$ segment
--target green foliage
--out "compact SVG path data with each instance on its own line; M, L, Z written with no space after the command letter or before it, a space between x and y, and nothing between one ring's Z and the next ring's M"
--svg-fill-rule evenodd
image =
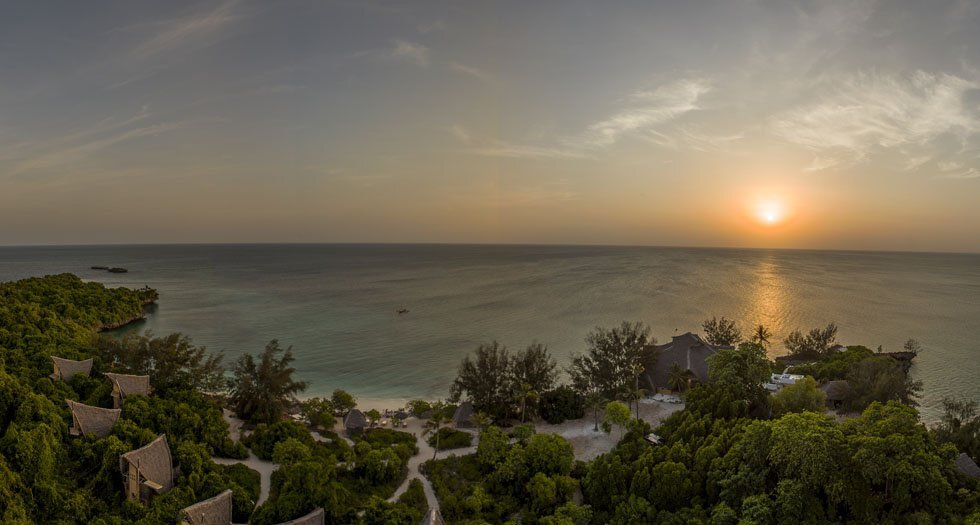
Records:
M939 423L933 430L937 441L941 443L952 443L959 451L967 453L970 457L980 459L980 414L977 401L970 401L944 398L942 402L943 408L943 415Z
M835 344L838 328L835 323L830 323L823 329L815 328L805 335L799 330L790 333L784 341L784 346L792 355L802 357L814 357L829 354L831 349Z
M443 427L427 439L430 446L435 447L439 450L447 450L451 449L464 448L472 446L472 435L466 432L460 431L446 427Z
M862 361L875 356L874 352L863 346L848 346L846 350L825 355L813 362L795 366L794 373L812 376L819 382L845 379L848 371Z
M413 478L409 483L405 492L398 497L398 502L403 504L415 510L421 517L428 509L428 504L423 484L419 478Z
M292 379L296 369L289 365L294 360L291 347L283 350L276 340L271 340L257 360L250 354L245 354L240 357L234 368L234 378L231 383L231 401L237 416L249 422L262 423L274 423L280 419L290 404L296 401L295 395L305 390L306 383Z
M253 451L259 459L271 460L276 444L291 438L301 443L311 447L315 444L313 437L305 426L295 421L281 421L271 424L260 423L249 435L242 438L242 443Z
M411 400L406 404L406 409L410 415L417 417L421 417L424 413L428 412L432 408L431 404L427 401L423 400Z
M343 417L351 410L356 407L356 400L353 395L341 389L335 389L332 393L330 401L335 415Z
M585 400L580 394L567 385L563 385L555 389L544 392L541 396L539 402L539 409L541 417L550 424L559 424L570 419L582 419L585 415Z
M742 335L734 320L723 317L719 318L713 317L703 322L702 327L704 332L705 340L709 343L716 346L727 346L734 345L742 341Z
M774 416L781 416L788 413L809 411L814 412L823 412L826 402L826 394L818 388L814 378L806 377L793 384L784 386L781 390L772 396L772 406Z
M228 432L228 424L223 418L220 408L212 401L193 391L176 392L169 398L138 396L130 396L125 399L122 418L134 422L140 427L152 430L156 434L166 434L171 441L199 441L206 446L209 454L234 458L244 459L247 455L244 445L231 441Z
M632 387L636 376L646 367L652 365L652 356L648 349L648 345L656 342L649 337L650 328L642 323L623 322L621 326L610 329L597 327L585 337L588 348L585 354L574 356L568 372L577 391L583 393L596 392L605 400L620 399Z
M304 400L301 405L301 413L312 426L317 429L331 429L336 425L336 420L333 403L328 399L317 397Z
M604 410L603 424L606 432L610 431L612 425L617 425L623 432L631 419L630 409L623 403L619 401L612 401L607 404Z
M863 409L873 402L898 401L910 406L917 406L916 398L922 388L922 383L911 379L901 364L888 357L876 357L862 360L849 370L847 377L849 388L849 393L845 403L847 407L853 410Z
M221 365L222 354L209 354L205 347L194 346L189 337L176 333L163 337L154 337L149 332L145 335L130 334L122 338L104 336L98 339L98 353L107 367L118 372L150 376L151 384L157 395L167 395L171 390L206 392L220 392L225 388L224 371Z
M472 403L476 411L485 413L499 422L519 414L523 421L529 413L535 412L537 401L542 393L553 388L556 377L556 365L546 346L534 342L526 348L511 355L507 349L495 341L489 345L480 345L475 352L475 357L466 356L460 365L458 375L451 388L451 400L458 401L465 395Z

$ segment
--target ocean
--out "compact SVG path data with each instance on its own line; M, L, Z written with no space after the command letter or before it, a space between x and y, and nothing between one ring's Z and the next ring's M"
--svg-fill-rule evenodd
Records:
M366 399L445 398L460 360L480 344L496 340L514 350L536 341L546 344L562 367L585 348L584 337L592 327L617 325L625 319L646 322L659 342L686 331L698 331L704 318L723 315L738 321L746 334L759 322L772 329L778 342L791 331L838 323L840 342L898 351L906 339L916 337L924 347L911 372L925 383L921 409L925 420L935 420L944 395L980 401L980 255L952 254L634 247L437 245L157 245L37 247L0 247L0 281L67 272L111 286L151 286L160 292L159 304L149 309L147 320L126 329L161 334L181 332L213 351L223 351L228 366L244 352L259 353L271 338L293 348L298 377L309 382L306 396L327 394L340 387ZM93 265L122 266L130 273L113 274L88 268ZM774 344L772 355L783 353L781 342Z

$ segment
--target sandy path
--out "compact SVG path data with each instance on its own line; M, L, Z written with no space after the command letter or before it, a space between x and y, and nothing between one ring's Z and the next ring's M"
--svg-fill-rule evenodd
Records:
M277 466L270 461L262 460L256 456L249 449L249 458L242 460L225 458L211 457L215 463L223 465L229 465L241 463L248 467L257 471L260 475L260 491L256 506L260 505L267 500L270 492L272 472L276 470ZM231 411L224 409L223 416L229 424L229 433L232 440L238 442L241 436L241 427L243 422L234 416Z
M397 430L410 433L417 437L417 444L419 448L419 453L409 459L407 467L408 471L405 480L388 500L394 502L406 491L411 480L416 478L421 480L428 504L430 509L439 509L439 503L429 480L418 471L421 464L433 458L434 448L428 444L427 440L421 436L424 430L424 421L414 417L410 417L405 420L408 426ZM436 458L443 458L453 455L460 456L475 453L476 445L470 447L443 451L438 454ZM478 438L474 432L474 444Z

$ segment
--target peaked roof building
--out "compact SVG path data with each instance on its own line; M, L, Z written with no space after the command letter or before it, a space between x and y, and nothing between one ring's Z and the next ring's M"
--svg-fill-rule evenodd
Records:
M93 364L93 359L88 359L80 361L71 360L53 356L51 356L53 367L53 372L50 376L54 380L70 381L76 374L82 374L89 375Z
M355 408L350 410L344 418L344 425L347 431L359 431L364 429L367 425L367 419L363 412Z
M130 395L150 395L151 391L150 383L150 379L148 375L136 375L109 373L104 373L105 377L110 380L113 386L112 395L114 408L121 408L123 402L126 397Z
M290 521L279 524L280 525L324 525L325 521L325 517L323 508L316 508L308 514Z
M699 335L689 332L678 336L673 336L671 342L663 345L654 345L650 347L655 361L654 366L646 368L646 379L652 388L668 388L668 378L673 365L677 364L681 370L690 370L694 379L702 383L708 381L708 369L707 358L717 353L719 349L703 340Z
M174 484L174 473L171 452L165 435L162 434L144 447L120 455L120 468L123 478L123 484L127 499L134 501L148 502L153 496L165 493L172 489Z
M464 401L456 409L453 416L453 422L457 428L472 428L476 426L471 419L474 413L474 407L470 401Z
M955 466L959 472L976 479L980 478L980 467L970 456L965 453L960 453L954 461Z
M92 434L99 438L103 438L109 435L114 425L122 413L120 409L107 409L84 404L68 399L66 402L72 414L72 427L69 432L73 435L81 435Z
M183 523L190 525L230 525L232 522L232 511L233 495L232 490L228 489L218 495L185 508L181 512Z

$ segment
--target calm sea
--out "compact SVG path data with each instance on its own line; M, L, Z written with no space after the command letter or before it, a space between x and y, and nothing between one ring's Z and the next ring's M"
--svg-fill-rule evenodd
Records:
M460 359L478 345L495 339L515 349L536 340L547 344L562 365L584 348L583 339L591 327L635 319L648 323L659 341L689 330L696 331L704 318L714 315L736 318L746 330L760 322L771 328L780 340L791 330L839 323L841 342L897 350L908 337L916 337L925 348L911 371L924 382L923 413L931 420L943 395L980 399L980 255L622 247L425 245L146 245L140 246L0 247L0 281L68 271L113 286L152 286L160 291L160 300L146 321L132 328L163 334L178 331L191 335L196 343L224 352L229 363L245 352L258 353L271 338L293 347L299 376L310 383L307 395L323 394L340 387L367 398L445 397ZM128 274L114 274L88 269L92 265L124 266Z

